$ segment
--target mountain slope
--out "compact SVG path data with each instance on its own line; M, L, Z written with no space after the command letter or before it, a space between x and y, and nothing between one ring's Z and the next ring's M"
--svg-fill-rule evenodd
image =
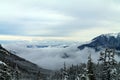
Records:
M117 50L120 50L120 33L114 34L110 33L112 34L103 34L93 39L92 40L90 43L84 44L79 46L78 48L81 50L85 48L85 47L89 47L95 49L97 51L98 51L104 48L113 48Z
M13 54L8 51L0 45L0 61L4 62L5 63L10 66L10 67L15 68L16 64L22 72L22 70L30 73L38 73L38 71L41 71L41 73L46 74L50 71L39 67L35 64L20 57L15 55L16 54Z

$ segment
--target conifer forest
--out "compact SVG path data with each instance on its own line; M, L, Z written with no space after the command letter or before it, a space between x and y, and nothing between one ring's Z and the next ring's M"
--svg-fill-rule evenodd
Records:
M36 74L35 72L29 73L28 71L20 70L19 67L20 66L14 65L14 68L10 67L7 63L3 63L1 60L0 67L0 80L120 80L120 62L118 62L115 60L115 56L116 54L114 49L106 49L106 50L100 53L99 56L98 62L93 62L91 56L93 55L89 54L88 56L88 60L87 63L83 63L76 65L72 65L69 67L66 66L66 63L64 63L64 67L59 70L55 71L50 71L48 74L44 74L40 72L42 71L38 71Z

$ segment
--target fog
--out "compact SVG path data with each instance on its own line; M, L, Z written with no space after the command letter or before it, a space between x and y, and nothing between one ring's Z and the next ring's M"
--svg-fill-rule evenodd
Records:
M66 48L60 47L55 47L39 48L28 48L27 47L26 48L27 44L7 44L2 46L4 47L8 50L17 55L23 58L25 58L25 59L37 64L38 65L43 68L48 69L54 70L62 68L64 63L65 62L68 67L72 65L72 64L75 65L82 63L86 63L88 59L88 57L91 53L93 61L93 62L97 62L97 60L99 55L98 53L100 52L95 52L95 50L90 48L86 48L82 50L79 50L77 47L80 45L74 44Z

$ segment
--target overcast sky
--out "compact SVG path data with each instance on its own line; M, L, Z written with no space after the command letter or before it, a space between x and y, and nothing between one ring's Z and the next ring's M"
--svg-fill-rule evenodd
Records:
M116 33L120 31L120 0L1 0L0 3L0 40L29 40L53 39L72 40L83 41L87 41L98 35L106 33Z

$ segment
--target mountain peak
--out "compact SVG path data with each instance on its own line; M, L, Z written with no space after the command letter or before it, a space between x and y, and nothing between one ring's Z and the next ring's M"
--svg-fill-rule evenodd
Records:
M113 33L103 34L100 36L106 36L107 38L112 37L116 38L119 37L120 37L120 32L118 33Z
M84 44L78 47L80 49L84 49L86 47L94 48L95 50L99 50L103 48L115 48L116 50L120 50L120 33L111 33L107 34L103 34L98 36L93 39L92 40L90 43L86 44Z
M92 41L93 41L99 38L103 38L110 39L111 37L114 38L119 38L120 36L120 32L118 33L114 33L102 34L92 39Z

